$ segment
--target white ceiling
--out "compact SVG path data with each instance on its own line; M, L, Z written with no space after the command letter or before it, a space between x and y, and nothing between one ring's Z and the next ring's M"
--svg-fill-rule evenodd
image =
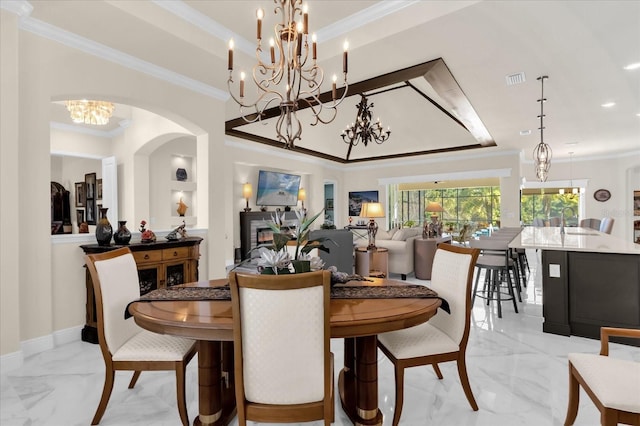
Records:
M349 81L350 85L392 71L442 58L497 145L475 152L522 151L528 160L538 140L540 83L535 78L545 74L545 141L551 145L556 159L591 157L640 151L640 70L623 70L627 64L640 62L640 1L556 1L309 1L309 27L318 34L318 55L328 77L341 71L343 40L348 39L350 47ZM232 36L236 42L235 70L250 70L255 60L255 11L259 6L265 10L264 39L276 21L271 0L231 1L115 1L40 1L29 2L34 7L28 19L41 21L174 73L206 88L227 93L227 42ZM409 88L372 96L374 115L393 131L390 140L381 145L353 148L352 159L444 148L476 141ZM339 136L345 125L354 121L359 96L347 97L333 123L311 127L303 120L303 140L301 146L344 158L348 147ZM273 125L254 125L241 128L275 138ZM505 76L524 71L526 82L507 87ZM240 116L233 100L228 100L227 120ZM613 108L602 108L603 102L617 102ZM520 136L521 130L531 130L530 136ZM328 78L322 91L331 90Z

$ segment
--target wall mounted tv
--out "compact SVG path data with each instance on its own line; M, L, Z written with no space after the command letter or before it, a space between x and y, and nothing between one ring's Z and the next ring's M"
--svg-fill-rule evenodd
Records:
M302 176L278 172L259 170L256 205L261 206L296 206L298 199L298 193Z

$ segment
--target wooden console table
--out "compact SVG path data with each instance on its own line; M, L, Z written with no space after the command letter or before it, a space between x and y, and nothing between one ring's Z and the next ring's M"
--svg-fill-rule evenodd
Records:
M152 243L135 243L128 245L133 255L137 265L141 295L155 289L168 287L189 282L198 282L199 245L202 240L202 237L189 237L174 241L160 241ZM86 323L81 334L81 340L96 344L98 340L95 300L93 285L89 271L86 269ZM101 246L97 244L80 245L86 255L106 252L126 246L119 245Z

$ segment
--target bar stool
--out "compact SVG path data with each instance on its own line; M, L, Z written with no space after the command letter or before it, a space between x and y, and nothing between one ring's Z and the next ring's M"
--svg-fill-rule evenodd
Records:
M526 278L525 267L520 254L516 249L511 249L507 247L509 257L511 258L509 266L509 270L513 273L514 281L517 292L518 300L522 303L522 295L521 297L522 288L526 287ZM512 233L495 233L490 236L479 236L480 240L492 239L505 241L507 245L512 241L516 234ZM522 254L526 256L524 249Z
M502 319L502 306L501 304L503 300L512 300L515 312L518 313L517 304L514 289L513 282L511 278L511 272L517 273L517 269L511 256L508 246L509 241L505 239L495 238L488 238L486 239L470 240L470 247L481 249L481 253L476 263L476 277L473 291L472 304L476 296L487 299L487 306L491 300L496 300L498 305L498 317ZM481 271L485 271L485 284L483 290L478 291L478 285ZM501 283L505 278L508 293L504 293L501 289Z

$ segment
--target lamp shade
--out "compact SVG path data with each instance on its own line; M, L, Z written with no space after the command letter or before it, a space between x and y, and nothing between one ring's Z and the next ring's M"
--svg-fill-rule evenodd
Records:
M443 212L444 210L442 206L439 203L435 202L428 202L428 203L425 209L426 212Z
M381 203L362 203L360 215L361 217L376 218L380 218L385 217L384 210Z
M245 183L243 186L242 192L243 194L243 198L247 199L251 198L252 194L252 185L249 183Z
M298 194L298 200L301 201L305 201L306 199L306 192L304 188L300 188Z

